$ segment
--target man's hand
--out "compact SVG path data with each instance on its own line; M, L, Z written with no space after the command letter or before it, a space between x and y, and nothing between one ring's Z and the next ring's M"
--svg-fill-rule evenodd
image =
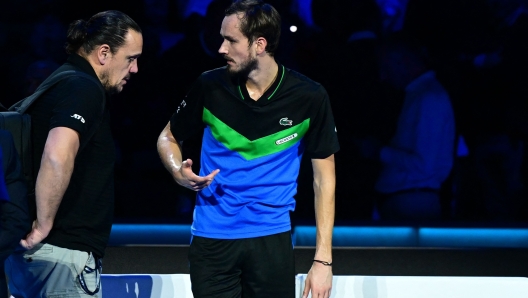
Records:
M192 170L192 165L193 163L191 159L186 159L182 164L177 173L174 174L174 178L178 184L187 188L195 191L199 191L205 188L211 184L215 176L219 173L219 169L212 171L209 175L202 177L195 174Z
M310 290L313 298L329 298L331 293L332 283L332 279L333 275L331 266L326 266L322 264L318 263L314 263L308 273L303 294L303 298L306 298L310 292Z
M194 173L191 168L193 163L191 159L183 160L182 155L181 143L176 140L173 135L170 128L170 121L161 133L158 139L157 146L159 155L164 166L171 174L177 183L182 186L195 191L199 191L210 185L214 178L218 174L219 169L214 170L208 175L204 177L199 176Z
M43 228L36 219L33 223L31 232L25 237L27 238L20 241L20 245L24 247L24 248L28 250L33 248L35 245L39 243L48 236L50 229Z

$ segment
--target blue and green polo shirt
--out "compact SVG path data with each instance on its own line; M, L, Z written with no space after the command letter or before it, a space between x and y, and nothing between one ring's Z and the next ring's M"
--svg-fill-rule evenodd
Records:
M225 67L203 73L194 84L171 118L171 131L177 141L184 141L196 133L203 133L200 176L204 176L216 169L221 169L210 186L197 193L192 230L192 235L220 239L236 239L266 236L291 230L290 214L295 208L295 195L297 191L297 179L303 152L313 159L326 158L339 150L336 130L327 92L321 85L294 71L280 65L277 77L272 85L257 101L250 98L244 81L228 74Z

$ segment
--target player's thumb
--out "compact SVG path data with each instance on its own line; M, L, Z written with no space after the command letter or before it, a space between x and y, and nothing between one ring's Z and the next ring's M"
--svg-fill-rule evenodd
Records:
M184 161L183 162L181 167L184 168L191 168L193 163L191 159L188 159Z
M19 244L23 247L28 250L32 248L32 245L30 243L29 238L24 239L20 240Z

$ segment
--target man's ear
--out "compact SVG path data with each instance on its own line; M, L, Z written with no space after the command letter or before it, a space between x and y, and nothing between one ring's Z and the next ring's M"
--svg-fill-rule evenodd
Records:
M111 57L110 45L104 44L99 46L98 47L96 53L97 53L98 63L99 61L100 65L105 65Z
M259 37L255 40L257 55L260 55L265 52L265 51L267 44L267 40L263 37Z

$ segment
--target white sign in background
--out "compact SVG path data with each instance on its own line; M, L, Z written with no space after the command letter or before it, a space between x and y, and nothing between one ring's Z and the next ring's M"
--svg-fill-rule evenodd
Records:
M334 276L332 293L330 298L528 298L528 278L520 277L454 277L390 276ZM125 297L176 298L193 298L189 274L155 274L107 275L103 274L103 296L115 298ZM302 298L306 274L298 274L296 278L296 298Z
M528 278L520 277L435 277L431 276L427 277L417 276L334 276L333 281L333 286L330 298L450 298L528 298ZM306 274L300 274L296 276L296 298L302 298Z

